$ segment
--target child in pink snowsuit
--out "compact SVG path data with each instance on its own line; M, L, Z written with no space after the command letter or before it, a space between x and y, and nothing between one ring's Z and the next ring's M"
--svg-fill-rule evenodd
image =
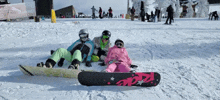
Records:
M105 63L106 63L108 67L106 68L106 72L129 72L131 71L130 66L132 62L128 55L128 54L125 48L124 49L124 44L122 40L118 39L115 41L115 45L113 47L109 48L107 57L105 59Z

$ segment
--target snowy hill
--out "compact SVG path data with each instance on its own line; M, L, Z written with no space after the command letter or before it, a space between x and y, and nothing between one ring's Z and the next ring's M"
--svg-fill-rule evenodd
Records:
M164 21L157 23L140 22L139 20L132 21L124 19L69 19L57 19L57 23L51 23L49 19L36 23L31 20L20 22L0 22L0 100L136 100L208 100L220 100L220 32L220 21L212 21L205 19L175 19L175 23L171 25L164 25ZM154 71L160 73L162 78L161 82L158 86L149 88L141 87L121 87L113 86L109 87L97 86L90 86L92 87L83 86L75 79L51 77L37 76L32 77L23 75L20 71L18 67L19 64L35 66L39 62L44 62L50 55L50 49L56 50L58 48L66 48L79 38L78 33L81 28L88 28L90 34L90 38L101 35L101 32L106 29L112 32L111 43L113 44L116 39L120 38L125 42L125 46L133 63L139 66L137 70L140 72L148 71ZM75 21L79 21L79 24L74 24ZM62 68L68 68L66 66Z

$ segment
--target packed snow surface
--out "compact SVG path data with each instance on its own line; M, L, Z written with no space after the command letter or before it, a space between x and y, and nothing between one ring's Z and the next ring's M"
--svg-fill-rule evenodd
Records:
M158 23L148 22L142 22L138 20L132 21L124 19L76 19L57 19L57 23L51 23L50 19L36 23L32 20L29 20L17 22L0 22L0 100L220 100L220 21L211 21L207 19L175 19L175 23L171 25L164 25L165 19ZM113 46L115 40L119 38L123 40L126 48L133 63L134 64L139 66L137 70L139 72L157 72L161 74L161 81L159 85L155 87L129 87L107 86L82 86L77 79L71 78L52 77L40 76L25 76L19 69L18 64L34 66L40 62L45 62L50 55L50 50L55 50L58 48L66 48L79 38L78 33L81 28L87 28L89 31L89 36L92 40L95 36L100 36L103 30L107 30L111 31L112 35L110 39ZM97 64L93 64L93 67L97 67ZM62 67L67 69L68 65Z

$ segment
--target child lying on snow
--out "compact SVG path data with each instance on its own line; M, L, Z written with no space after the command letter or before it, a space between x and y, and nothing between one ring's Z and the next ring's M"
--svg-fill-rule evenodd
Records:
M51 57L46 60L45 64L42 62L37 64L38 68L39 67L53 68L56 63L58 62L58 65L60 66L64 65L63 64L64 59L72 63L71 64L68 68L71 69L78 69L79 66L81 62L85 62L85 64L87 67L91 67L91 56L93 52L94 48L94 45L92 41L90 40L88 30L86 29L81 29L79 32L79 37L80 39L76 41L70 46L69 45L68 49L60 48L53 52L51 52Z
M95 37L94 38L92 41L94 44L94 48L93 52L94 51L91 57L91 62L96 62L101 61L101 63L99 63L99 65L104 66L105 66L104 60L107 55L108 51L108 50L110 47L110 42L111 32L107 30L105 30L103 31L101 36ZM61 67L63 66L63 63L65 59L63 58L62 57L58 63L58 66ZM56 51L52 50L51 50L51 55ZM89 65L88 67L90 67Z

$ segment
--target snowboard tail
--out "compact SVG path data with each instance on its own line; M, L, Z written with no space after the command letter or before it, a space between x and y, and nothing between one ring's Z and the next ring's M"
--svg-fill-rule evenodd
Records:
M56 68L47 68L39 67L25 66L19 65L19 68L21 71L22 72L26 75L35 76L43 76L54 77L58 77L73 78L77 78L78 75L80 71L78 70L70 69L72 70L68 69L64 69L58 68L60 69Z
M78 78L79 82L83 85L90 86L124 86L139 86L146 87L157 86L159 83L161 78L159 73L155 72L145 72L127 73L113 73L95 72L81 72L78 74Z
M21 65L18 66L20 66L20 70L22 70L22 72L27 74L31 76L35 76L34 75Z

